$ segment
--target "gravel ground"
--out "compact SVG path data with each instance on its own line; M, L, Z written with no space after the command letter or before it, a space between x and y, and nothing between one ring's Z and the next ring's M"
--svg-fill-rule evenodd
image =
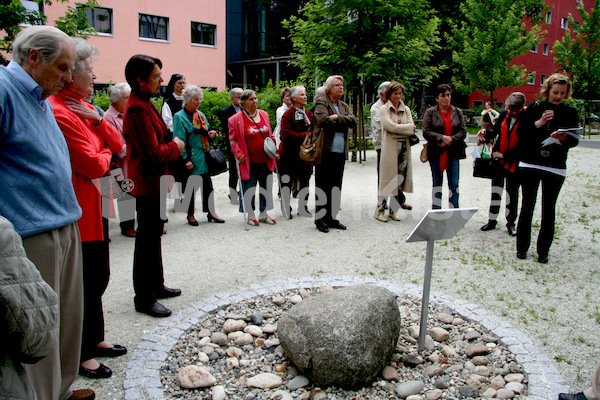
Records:
M502 216L496 231L480 232L480 227L487 221L490 193L490 181L472 177L471 159L461 161L460 202L462 207L478 207L479 211L453 240L436 242L432 286L433 290L478 304L506 320L525 333L551 358L557 361L557 368L575 392L587 387L592 370L600 356L600 293L598 289L600 224L600 169L596 157L597 149L581 148L571 149L568 164L568 176L559 198L556 235L547 265L536 263L535 251L524 261L515 258L515 240L507 235ZM294 219L283 221L277 201L270 215L279 222L274 226L246 227L236 206L229 204L226 173L214 178L218 216L226 220L226 224L208 224L204 214L196 212L200 227L191 227L186 223L185 214L169 212L168 234L162 238L166 286L182 288L183 296L163 301L175 314L200 299L222 292L235 293L236 289L256 283L290 277L356 275L402 283L422 284L426 243L405 243L408 235L430 207L431 176L429 166L418 161L421 144L413 147L415 193L406 195L414 210L398 212L403 221L382 223L373 218L376 205L376 154L368 151L366 163L346 163L340 220L349 227L347 231L334 230L327 234L318 232L311 220L296 216L296 202L292 202ZM133 351L144 334L160 321L133 311L132 263L134 240L120 235L118 222L111 220L111 281L104 297L107 340L124 345ZM123 399L123 380L130 354L117 359L103 360L115 373L110 379L97 381L81 378L75 383L75 388L88 387L96 390L99 399ZM540 224L538 208L533 224ZM474 145L470 143L467 153L473 151Z

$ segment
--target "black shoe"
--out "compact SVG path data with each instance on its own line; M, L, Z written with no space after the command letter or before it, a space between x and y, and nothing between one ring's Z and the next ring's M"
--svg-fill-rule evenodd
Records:
M94 356L97 357L118 357L126 354L127 353L127 349L123 346L119 345L113 345L113 347L109 348L103 348L97 347L94 352Z
M585 396L583 392L578 392L580 393L571 394L563 393L559 394L558 400L588 400L586 396Z
M218 218L214 216L210 213L209 214L208 212L207 217L208 222L220 223L224 223L225 221L222 219Z
M196 220L194 215L189 215L187 218L188 224L192 226L198 226L199 224L197 220Z
M518 259L526 259L527 255L527 253L525 252L517 252L516 255Z
M487 231L495 229L496 225L497 225L497 221L488 221L488 223L481 227L482 232L483 231Z
M179 289L174 289L163 286L163 288L155 293L155 297L158 299L162 299L176 297L181 295L181 290Z
M515 224L511 224L507 225L508 234L513 237L517 236L517 231L514 225Z
M548 262L548 255L543 256L539 255L538 258L538 262L543 264L547 264Z
M322 219L319 219L315 221L315 224L318 230L322 232L327 233L329 232L329 229L327 225Z
M102 379L109 378L112 374L112 370L106 366L100 363L98 368L94 370L86 368L82 366L79 367L79 375L84 376L88 378L95 379Z
M330 228L338 229L341 230L345 230L347 229L345 225L341 224L338 220L333 220L327 224Z
M154 302L154 303L147 307L135 306L136 311L138 312L147 314L153 317L162 318L171 316L171 311L158 302Z

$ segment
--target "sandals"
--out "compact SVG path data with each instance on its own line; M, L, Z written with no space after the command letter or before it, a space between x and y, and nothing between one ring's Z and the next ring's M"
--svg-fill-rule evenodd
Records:
M259 222L265 223L271 225L275 225L276 223L277 222L270 217L271 216L266 215L266 216L259 219Z
M249 217L248 220L248 225L255 226L259 226L259 222L253 217Z

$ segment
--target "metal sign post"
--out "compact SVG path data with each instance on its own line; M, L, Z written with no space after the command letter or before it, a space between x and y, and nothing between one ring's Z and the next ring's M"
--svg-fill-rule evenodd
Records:
M429 210L413 230L406 241L413 242L427 241L426 262L424 276L421 317L420 322L420 330L418 344L418 351L422 352L425 346L425 339L427 332L427 323L433 260L433 253L435 240L445 240L453 238L466 223L478 210L478 208L458 208L454 209Z

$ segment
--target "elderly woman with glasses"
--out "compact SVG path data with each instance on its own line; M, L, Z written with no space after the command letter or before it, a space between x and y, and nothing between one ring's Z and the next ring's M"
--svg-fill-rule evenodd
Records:
M290 89L290 95L292 102L292 106L283 114L281 122L281 143L279 148L280 158L280 170L282 186L282 199L285 207L289 208L289 214L288 218L292 220L292 209L290 203L290 196L294 183L298 182L298 191L301 196L298 207L298 215L301 215L299 210L303 209L303 216L309 217L310 213L308 212L307 205L309 194L309 182L312 172L312 168L301 160L299 156L300 148L308 132L312 132L315 124L313 113L305 108L307 101L306 90L304 86L295 86Z
M542 209L541 224L537 244L538 262L547 263L550 248L553 240L555 228L555 210L558 197L566 176L566 162L569 149L579 144L578 134L570 135L562 129L578 128L579 119L577 111L562 102L572 95L572 84L567 76L560 74L553 74L545 81L540 93L544 100L531 104L527 109L527 117L523 124L523 129L518 131L520 160L518 165L523 191L522 207L517 230L517 258L526 259L531 240L531 227L539 186L542 185Z
M120 151L124 147L120 133L90 106L81 100L93 92L94 79L93 64L98 52L96 47L80 38L74 39L76 54L71 81L56 95L49 98L58 124L65 137L69 150L73 174L72 181L83 216L78 221L82 244L83 276L83 326L79 374L91 378L109 378L112 373L111 369L95 360L97 356L119 356L127 353L125 347L112 344L105 340L102 297L108 285L110 274L108 221L102 214L102 198L97 186L103 183L98 179L108 175L112 154Z
M314 112L318 131L324 135L321 162L316 168L315 176L316 190L315 196L316 202L315 225L319 231L327 233L329 228L345 230L346 226L339 222L336 218L340 209L342 181L346 155L346 149L348 141L348 130L357 126L357 119L350 111L349 106L341 100L344 93L344 78L339 75L333 75L328 77L325 83L325 94L317 99Z
M265 138L269 137L274 140L267 112L258 108L258 100L256 94L253 90L247 89L242 92L240 100L242 111L229 118L228 122L232 153L238 161L242 189L240 205L240 212L248 212L248 224L252 226L258 226L260 222L273 226L277 222L267 214L267 210L273 208L272 190L273 178L272 173L276 167L276 158L270 158L264 149ZM259 186L259 220L255 216L255 195L257 182Z
M206 117L198 108L203 98L203 91L199 86L191 85L182 91L184 108L173 116L173 124L174 136L182 140L185 144L185 149L182 156L186 163L186 168L191 171L191 175L200 175L202 179L202 188L203 212L207 213L208 222L222 223L225 221L216 216L212 181L204 154L210 149L210 141L216 137L216 131L211 129ZM188 224L195 226L199 225L194 215L195 204L195 189L192 194L187 216ZM184 193L188 182L183 182Z

